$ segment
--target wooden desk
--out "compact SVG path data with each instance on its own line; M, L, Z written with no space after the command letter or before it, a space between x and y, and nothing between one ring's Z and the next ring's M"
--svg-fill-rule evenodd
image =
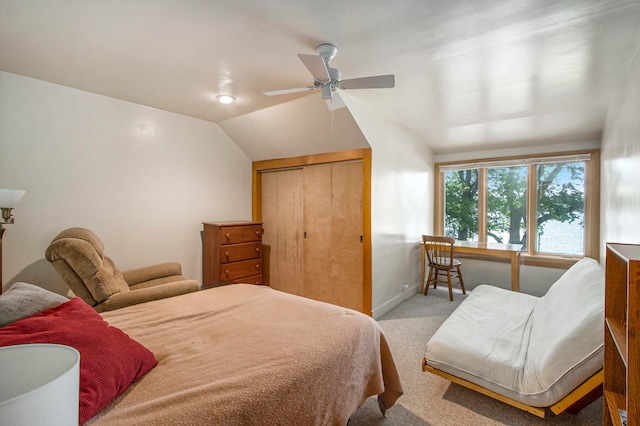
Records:
M521 245L493 243L484 243L469 241L457 241L454 245L454 253L465 253L482 255L501 258L509 259L511 263L511 287L512 291L519 291L520 263ZM424 243L420 241L420 267L421 275L420 292L424 293L425 265L425 258Z

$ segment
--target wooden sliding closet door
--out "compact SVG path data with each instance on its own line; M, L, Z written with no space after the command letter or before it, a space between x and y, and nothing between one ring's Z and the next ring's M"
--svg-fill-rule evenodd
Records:
M363 163L359 161L305 166L299 169L261 172L261 219L264 229L263 244L270 246L269 263L269 285L273 288L290 293L346 307L362 312L364 308L363 281Z
M270 247L269 260L269 284L272 288L293 294L303 295L303 192L303 169L298 169L272 172L262 173L262 194L263 244Z
M349 162L304 167L304 226L306 237L304 241L304 295L313 299L331 303L363 312L363 245L362 241L363 229L362 205L363 171L362 162Z

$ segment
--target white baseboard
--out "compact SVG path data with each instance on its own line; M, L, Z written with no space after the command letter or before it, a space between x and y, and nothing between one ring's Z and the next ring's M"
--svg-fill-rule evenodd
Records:
M411 286L405 291L399 294L388 301L377 307L372 310L372 318L377 319L385 314L404 301L416 294L419 290L418 285Z

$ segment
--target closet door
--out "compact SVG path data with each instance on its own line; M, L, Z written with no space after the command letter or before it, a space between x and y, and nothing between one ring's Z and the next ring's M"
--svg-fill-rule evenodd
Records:
M262 173L262 194L263 244L270 247L269 258L269 278L269 284L272 288L293 294L304 295L303 286L304 281L303 270L304 256L303 251L303 169L298 169Z
M363 169L362 162L349 162L310 166L304 168L304 279L304 296L346 307L362 312L363 308L363 195Z

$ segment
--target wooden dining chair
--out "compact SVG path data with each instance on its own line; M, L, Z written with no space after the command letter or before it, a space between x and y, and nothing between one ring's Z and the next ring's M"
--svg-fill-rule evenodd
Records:
M450 301L453 301L452 281L452 277L458 279L463 294L466 294L462 274L460 268L461 262L453 257L453 246L455 242L455 238L449 237L422 235L423 244L429 269L427 280L423 290L426 296L430 285L432 281L435 289L438 282L449 284L448 285Z

